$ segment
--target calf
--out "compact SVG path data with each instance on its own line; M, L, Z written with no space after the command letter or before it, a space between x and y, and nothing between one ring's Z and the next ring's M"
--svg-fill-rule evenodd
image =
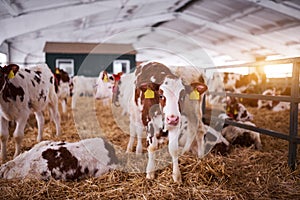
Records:
M242 124L250 125L251 126L255 126L255 124L249 121L245 120L242 121L240 120L235 119L224 113L221 114L217 117L221 120L214 122L213 122L212 126L216 127L216 129L221 131L222 136L232 145L249 146L254 144L255 148L259 150L260 150L262 146L259 133L241 128L231 125L224 125L224 120L226 119L233 120Z
M154 165L155 157L155 151L158 147L157 135L160 135L154 130L161 130L164 132L168 132L168 143L169 153L171 154L173 166L173 179L176 183L181 181L181 175L178 164L179 149L178 151L180 131L180 123L182 119L182 113L184 109L187 109L184 103L186 97L192 97L193 100L199 100L201 94L205 92L207 88L206 84L196 82L186 86L183 84L182 80L173 74L168 67L160 63L150 62L138 67L135 73L136 77L135 85L134 100L135 105L130 120L135 122L137 126L136 132L139 138L142 138L143 127L147 127L150 121L154 121L153 125L157 128L151 127L147 129L148 152L149 158L146 171L147 173L147 178L154 179L155 163ZM198 116L193 113L193 117ZM201 110L196 109L198 113ZM199 123L195 123L197 128L198 124ZM138 146L137 149L142 148Z
M99 78L80 76L74 76L72 81L73 83L73 90L71 108L74 109L75 109L78 97L83 96L94 96L96 89L97 83L97 79Z
M66 180L76 180L87 177L98 177L112 169L113 169L117 166L118 160L115 154L114 148L104 140L100 138L92 138L73 143L62 142L44 141L36 145L30 150L21 154L14 159L6 163L0 167L0 177L6 179L15 179L32 178L36 179L49 180L50 178Z
M8 125L9 121L16 121L16 127L13 134L16 144L14 158L21 152L21 144L24 134L24 129L28 118L31 112L33 111L36 117L38 126L38 133L37 140L39 143L42 139L42 134L44 123L44 119L42 111L49 105L49 110L56 126L56 136L60 135L60 117L58 111L58 100L54 86L54 78L52 73L47 65L41 65L30 68L19 68L19 66L14 64L7 65L9 66L0 67L0 102L1 116L0 120L1 130L0 137L1 135L1 155L3 160L6 160L7 156L6 149L6 145L9 134Z
M96 89L95 98L101 100L102 100L104 105L109 105L109 104L112 100L114 80L114 76L110 74L109 74L105 71L101 71L98 78L96 85Z
M209 91L210 92L220 92L220 93L225 91L224 82L224 74L222 73L216 72L214 73L213 73L212 77L209 78L207 83ZM220 104L223 103L224 96L208 94L207 97L207 102L212 105Z
M63 69L59 69L57 68L56 67L54 77L55 75L55 90L57 94L58 98L61 102L62 108L63 113L66 113L67 109L66 107L67 103L67 99L70 95L70 78L67 72L66 73Z
M203 156L207 155L213 148L215 145L219 144L223 144L227 147L229 146L229 142L224 138L220 131L218 131L211 127L207 125L205 125L203 126L204 130L204 134L199 135L202 137L203 137L203 147L202 147L204 151L203 154ZM182 146L186 144L188 138L186 137L190 134L184 132L189 130L183 126L182 128L182 132L180 136L179 144ZM198 156L199 152L199 144L196 139L194 139L189 149L189 151L193 154ZM182 123L186 123L185 121Z
M264 83L266 78L264 76L262 77L257 73L252 73L245 75L238 74L229 72L214 72L212 76L208 81L209 91L216 92L221 92L228 91L238 93L243 93L248 90L253 88L260 89L256 87L262 83ZM212 104L222 103L223 99L221 96L217 96L209 95L208 97L208 101L211 105Z
M264 107L269 108L267 109L271 109L273 106L273 101L269 100L263 100L259 99L257 103L257 105L258 103L257 108L260 109ZM275 88L271 89L268 89L263 92L262 95L269 95L274 96L276 95Z
M259 133L234 126L230 125L224 128L223 128L221 132L223 136L230 144L235 145L246 146L250 146L254 144L255 149L261 150L262 146ZM249 121L245 121L243 122L238 122L240 123L252 126L255 126L255 124Z
M291 109L290 108L290 103L288 102L284 102L268 100L258 100L258 107L256 108L260 109L264 107L267 107L265 108L270 109L275 112L287 110ZM273 89L272 90L270 89L266 90L261 94L266 95L270 95L275 96L276 94L276 89L275 88ZM283 93L280 94L282 95L290 95L289 90L290 89L285 89Z
M114 106L123 108L122 109L122 113L120 114L124 115L126 114L128 115L130 119L129 128L130 135L129 140L127 147L126 152L132 152L133 150L134 141L136 136L136 125L132 119L134 114L132 110L135 105L134 104L134 84L135 78L136 78L134 73L128 73L130 74L125 74L115 79L115 83L113 87L113 98L112 102ZM138 140L138 145L137 143L138 148L136 148L136 153L141 153L142 151L142 140L140 137Z
M272 109L272 111L276 112L288 110L290 109L290 103L288 102L279 102L279 103L275 105Z
M248 111L244 105L238 102L237 98L231 97L227 97L226 106L226 114L231 118L237 121L252 121L253 119L253 115Z

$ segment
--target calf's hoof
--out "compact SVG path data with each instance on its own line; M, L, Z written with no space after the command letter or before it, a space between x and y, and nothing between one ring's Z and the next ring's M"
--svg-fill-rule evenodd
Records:
M154 179L155 177L155 172L148 172L146 176L147 179Z

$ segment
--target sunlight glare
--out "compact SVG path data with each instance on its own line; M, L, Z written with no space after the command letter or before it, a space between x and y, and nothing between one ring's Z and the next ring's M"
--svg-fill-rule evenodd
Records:
M268 65L264 66L264 71L266 75L267 78L280 78L291 77L292 75L292 63L287 63L289 64L282 64L272 65Z
M249 74L249 68L247 67L241 67L237 68L228 68L218 69L219 72L230 72L238 74L246 75Z

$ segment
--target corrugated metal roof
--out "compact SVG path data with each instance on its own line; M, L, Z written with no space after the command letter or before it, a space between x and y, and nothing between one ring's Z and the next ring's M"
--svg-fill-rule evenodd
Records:
M89 43L106 43L131 44L136 50L137 60L168 60L174 64L183 65L179 61L175 61L172 54L179 58L191 53L191 59L197 59L197 53L203 49L209 52L214 52L209 55L213 61L223 59L225 65L227 61L237 61L248 62L253 61L258 57L265 57L277 55L281 57L287 57L300 56L300 39L299 35L300 23L300 0L186 0L153 0L149 1L133 0L118 1L114 0L105 1L101 0L68 0L64 1L54 0L47 0L43 1L37 0L16 0L12 1L2 0L0 4L0 43L6 42L10 44L11 60L21 62L41 62L45 59L43 49L46 42L59 42L74 43L78 42ZM199 55L198 62L202 59Z

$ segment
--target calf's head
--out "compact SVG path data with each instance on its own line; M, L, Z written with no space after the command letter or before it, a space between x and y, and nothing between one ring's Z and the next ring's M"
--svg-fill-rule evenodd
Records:
M96 87L96 91L95 98L97 99L101 99L112 98L113 92L114 79L113 75L108 74L106 71L102 71L101 73L100 71L99 77L97 81Z
M164 123L168 128L175 127L179 124L182 110L187 108L183 107L185 99L189 97L189 101L195 101L200 102L201 96L207 89L207 87L204 83L196 82L192 83L188 86L184 85L180 79L176 78L171 78L167 77L164 81L160 86L159 90L160 100L160 104L164 117Z
M19 70L19 66L15 64L10 64L10 65L2 67L0 67L0 90L2 91L4 87L6 81L9 79L13 78L18 71Z
M227 115L235 120L240 121L251 121L253 120L253 116L246 108L243 104L239 103L237 99L233 97L229 97L227 98L226 113Z

